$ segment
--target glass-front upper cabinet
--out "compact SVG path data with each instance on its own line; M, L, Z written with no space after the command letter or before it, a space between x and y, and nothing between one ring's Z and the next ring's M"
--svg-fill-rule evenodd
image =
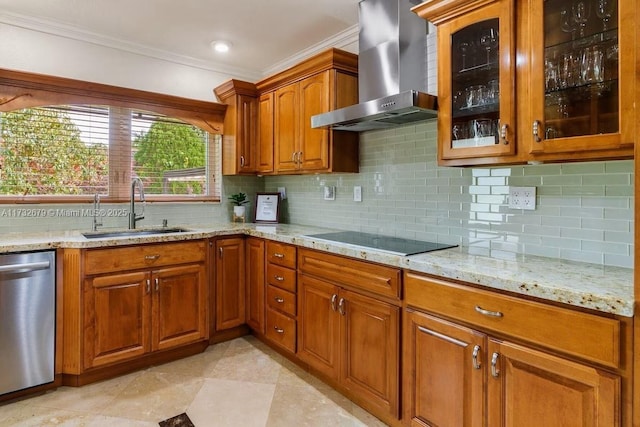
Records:
M478 164L483 162L496 163L496 158L513 156L516 152L516 133L514 91L515 77L515 65L514 13L512 1L497 1L491 2L477 2L477 6L471 10L462 7L443 14L445 18L441 21L439 17L445 2L427 2L423 4L428 8L430 3L434 10L422 10L417 13L435 23L438 31L438 82L439 110L438 115L439 163L450 165Z
M539 32L533 32L530 57L532 90L531 96L530 153L541 160L570 160L615 157L624 154L625 146L630 155L633 149L634 47L634 28L625 29L628 35L621 31L621 22L634 22L628 18L633 2L613 0L535 0L541 13L531 17L532 28L540 28Z

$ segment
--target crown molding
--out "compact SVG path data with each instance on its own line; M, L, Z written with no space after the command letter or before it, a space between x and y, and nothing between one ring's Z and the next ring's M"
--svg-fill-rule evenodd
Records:
M282 71L295 65L312 56L332 47L339 48L343 48L359 41L359 28L358 24L356 24L339 33L293 55L262 71L262 77L264 78Z
M29 30L93 44L173 63L201 69L208 71L230 75L244 80L255 81L262 77L261 73L237 67L229 66L211 61L207 61L184 55L177 54L172 52L147 46L89 31L84 30L57 22L14 13L0 12L0 23Z

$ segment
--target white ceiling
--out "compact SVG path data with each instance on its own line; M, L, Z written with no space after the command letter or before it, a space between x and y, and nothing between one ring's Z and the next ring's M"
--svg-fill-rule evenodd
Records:
M117 48L177 62L235 75L239 78L261 78L287 67L305 57L332 45L352 51L357 49L358 0L0 0L0 22ZM230 40L233 44L232 50L226 54L213 54L209 42L219 39Z

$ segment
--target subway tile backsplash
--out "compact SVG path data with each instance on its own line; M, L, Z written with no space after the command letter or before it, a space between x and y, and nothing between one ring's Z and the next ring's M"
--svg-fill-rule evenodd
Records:
M282 205L286 222L362 231L469 246L472 253L509 258L527 254L633 268L633 160L597 162L468 168L438 167L436 157L436 120L419 124L360 134L360 174L292 176L265 177L265 191L275 191L278 186L286 186L288 198ZM537 190L537 206L535 211L514 210L508 207L509 186L535 186ZM323 200L323 185L336 186L336 199L332 201ZM353 202L353 188L362 185L362 202Z

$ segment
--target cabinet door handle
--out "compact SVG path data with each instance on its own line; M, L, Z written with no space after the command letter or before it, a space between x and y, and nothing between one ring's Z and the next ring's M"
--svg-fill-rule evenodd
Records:
M280 303L284 303L284 299L280 297L275 297L274 299L276 302L282 304Z
M297 152L295 151L293 152L292 153L292 162L297 163Z
M159 278L156 277L154 280L155 286L155 292L159 292Z
M219 247L219 258L222 258L223 256L223 248L221 247Z
M505 145L508 145L509 143L507 139L507 136L508 124L502 124L500 127L500 137Z
M245 166L245 160L244 156L240 156L240 166L243 167Z
M298 165L301 165L302 161L302 154L304 154L300 151L299 153L298 151Z
M478 370L481 369L481 364L478 358L481 348L479 345L475 345L473 349L472 357L473 367Z
M331 307L334 312L337 311L337 294L333 294L331 298Z
M344 298L340 298L338 305L338 310L340 314L344 316L346 313L345 306L345 302Z
M280 282L284 281L284 277L280 276L276 276L278 275L274 276L274 278L276 281L280 281Z
M153 255L147 255L144 257L146 261L147 260L156 260L160 258L160 256L159 254L155 254Z
M495 351L492 355L491 364L491 374L494 378L498 378L500 373L500 372L497 365L498 365L499 354Z
M500 318L503 317L503 313L498 311L494 311L486 310L476 305L475 307L475 311L486 316L496 317Z
M541 122L538 120L534 120L532 128L533 137L535 142L539 143L543 140L540 137L540 130Z
M274 252L273 257L277 258L282 259L284 258L284 254L279 253L275 253Z
M151 283L150 279L146 279L146 294L149 294L151 291Z
M274 329L277 333L282 334L284 333L284 329L279 328L278 326L274 326Z

